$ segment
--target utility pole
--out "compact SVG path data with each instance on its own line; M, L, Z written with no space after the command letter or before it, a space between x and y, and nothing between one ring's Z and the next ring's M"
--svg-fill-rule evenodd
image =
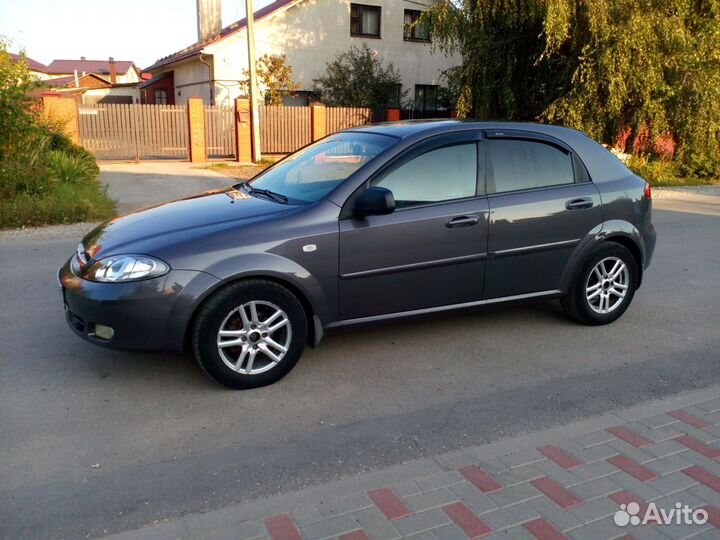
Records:
M261 160L260 136L258 99L259 97L259 90L257 85L256 62L254 31L254 15L253 0L245 0L246 8L246 17L247 25L246 30L248 43L249 83L249 97L251 109L252 143L252 151L253 159L256 163Z

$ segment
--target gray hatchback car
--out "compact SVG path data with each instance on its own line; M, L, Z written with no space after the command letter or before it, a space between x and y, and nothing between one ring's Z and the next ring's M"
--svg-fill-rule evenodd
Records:
M627 310L651 260L655 244L650 187L600 145L578 131L545 125L449 121L416 121L365 126L333 134L290 155L246 183L152 207L107 222L89 233L59 272L67 321L76 334L95 344L126 349L191 350L204 370L218 382L237 389L269 385L286 375L298 361L306 345L317 346L326 330L355 324L525 300L558 298L570 318L592 326L613 322Z

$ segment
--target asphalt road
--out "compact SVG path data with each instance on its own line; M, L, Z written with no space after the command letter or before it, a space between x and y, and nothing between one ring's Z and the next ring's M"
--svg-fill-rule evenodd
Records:
M656 201L655 219L659 240L653 265L627 314L610 327L590 328L568 322L555 302L350 330L328 336L319 349L309 350L289 377L269 388L240 392L226 390L208 379L189 356L129 353L103 350L78 340L66 327L54 272L77 245L77 231L3 236L0 245L0 539L80 538L138 526L156 519L205 510L347 476L426 455L552 426L612 409L720 382L720 197Z

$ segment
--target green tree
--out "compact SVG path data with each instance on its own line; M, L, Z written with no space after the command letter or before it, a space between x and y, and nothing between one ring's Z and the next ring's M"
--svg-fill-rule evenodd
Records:
M676 158L685 172L702 176L720 175L720 0L614 0L607 2L581 2L577 0L548 0L544 24L545 58L561 57L569 53L575 60L570 90L552 103L543 114L546 119L578 127L594 137L610 142L623 129L631 129L630 149L638 153L653 152L653 143L662 138L671 138L677 142Z
M9 44L7 40L0 36L0 161L3 156L18 150L37 129L38 112L36 108L32 106L32 100L29 96L30 92L38 87L39 83L29 70L27 62L23 53L21 53L18 61L14 61L8 52Z
M581 0L458 0L435 4L423 16L431 26L434 46L448 53L459 53L463 60L455 75L458 84L457 110L461 116L551 121L580 129L597 139L613 144L622 130L631 133L628 148L636 153L651 153L660 139L676 141L675 158L686 174L720 175L720 0L606 0L589 2Z
M543 41L538 38L543 29L543 2L530 0L458 0L454 2L440 2L425 11L419 22L430 24L434 47L448 54L460 54L462 64L452 72L452 80L457 96L456 109L461 117L531 119L549 103L548 80L559 80L560 66L546 62L541 66L536 64L544 49Z
M335 106L358 107L385 107L391 105L397 105L405 96L407 92L401 94L400 89L401 79L399 73L391 62L385 65L367 45L363 43L362 47L353 46L347 51L337 54L335 58L327 64L325 74L314 80L315 87L314 91L325 104Z
M270 105L282 105L284 96L293 96L300 89L300 85L292 79L293 67L287 64L287 59L286 55L271 55L265 54L256 62L256 71L259 83L264 92L263 97L265 104ZM249 81L249 70L243 70L245 79L242 83L243 90L247 92Z

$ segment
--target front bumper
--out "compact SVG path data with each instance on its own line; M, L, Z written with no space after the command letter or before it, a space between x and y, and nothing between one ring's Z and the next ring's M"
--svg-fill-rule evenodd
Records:
M197 305L218 282L217 278L203 272L180 270L174 270L162 277L126 283L98 283L82 279L71 272L69 260L59 271L58 278L61 287L66 319L71 329L80 337L96 345L121 349L182 351L187 326ZM110 327L115 331L113 337L108 340L101 339L95 335L95 326L99 324Z

